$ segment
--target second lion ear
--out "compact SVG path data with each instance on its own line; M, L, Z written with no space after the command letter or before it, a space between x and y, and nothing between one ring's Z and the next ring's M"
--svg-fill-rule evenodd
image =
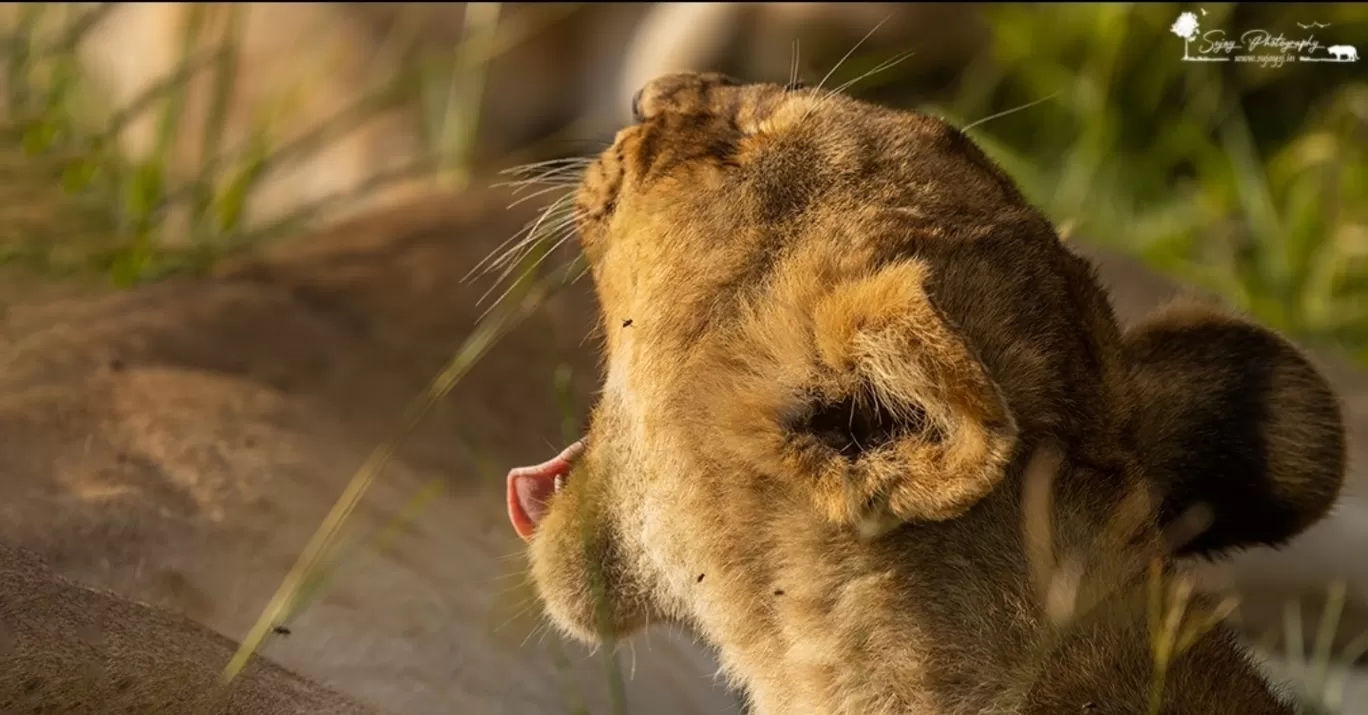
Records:
M784 321L774 314L752 324L771 326L755 342L773 350L773 355L754 356L773 366L768 389L758 379L741 391L752 399L741 401L733 424L749 423L749 441L756 460L780 473L801 475L817 509L833 522L849 524L872 536L905 521L938 521L963 514L1001 482L1016 443L1017 427L1000 391L961 339L939 316L924 291L925 267L909 260L858 280L841 282L820 296L789 295L789 304L801 319Z
M1126 332L1124 337L1133 389L1136 436L1147 471L1164 495L1161 518L1169 522L1192 508L1202 509L1210 519L1206 529L1178 549L1181 555L1217 556L1237 548L1281 545L1322 519L1336 502L1346 476L1346 439L1339 399L1321 373L1296 347L1270 330L1197 302L1177 302L1160 310Z

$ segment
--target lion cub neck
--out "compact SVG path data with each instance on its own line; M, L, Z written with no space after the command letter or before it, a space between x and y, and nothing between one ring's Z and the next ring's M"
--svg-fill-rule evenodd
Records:
M797 510L748 545L745 555L718 547L690 575L695 626L718 650L723 670L733 684L747 693L753 715L907 713L922 715L1091 713L1104 702L1130 707L1147 702L1157 674L1147 614L1145 571L1092 573L1077 589L1078 602L1104 603L1056 628L1027 571L1022 530L1001 525L1019 524L1023 506L1017 492L1005 489L990 496L963 518L938 523L905 525L874 540L834 527L817 526ZM1231 702L1250 715L1290 715L1293 711L1273 698L1223 626L1212 626L1165 669L1164 714L1182 715L1229 710ZM1065 504L1057 523L1056 543L1064 554L1096 533L1082 509ZM1185 623L1198 623L1216 611L1215 605L1197 596L1186 605Z

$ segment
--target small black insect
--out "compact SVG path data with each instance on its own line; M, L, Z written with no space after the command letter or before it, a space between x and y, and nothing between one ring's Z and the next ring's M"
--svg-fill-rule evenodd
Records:
M630 327L633 323L633 320L629 318L629 319L624 320L621 325L624 328Z
M705 574L700 573L696 578L696 582L702 582L704 578Z
M273 628L273 630L275 633L280 635L287 636L293 632L287 627L282 625L278 625Z

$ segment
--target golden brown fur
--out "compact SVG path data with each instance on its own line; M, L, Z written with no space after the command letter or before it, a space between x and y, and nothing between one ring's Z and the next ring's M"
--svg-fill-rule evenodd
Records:
M1151 589L1151 562L1172 582L1178 556L1286 541L1329 511L1344 475L1344 437L1336 397L1291 345L1261 327L1196 306L1176 307L1122 334L1089 264L1066 249L1005 175L960 132L939 120L807 89L741 84L719 75L679 74L648 82L637 101L638 119L589 167L577 195L580 234L601 306L607 372L584 452L531 542L532 572L555 623L589 642L661 621L684 623L717 649L725 674L746 692L756 713L1142 713L1161 674L1164 714L1293 712L1247 661L1207 600ZM1183 615L1183 649L1162 669L1152 643L1153 609Z

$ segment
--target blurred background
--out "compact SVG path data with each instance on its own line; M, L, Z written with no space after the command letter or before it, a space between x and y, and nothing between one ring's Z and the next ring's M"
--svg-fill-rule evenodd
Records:
M653 73L710 67L755 80L785 81L793 64L814 85L868 32L874 33L826 82L833 88L897 60L847 88L854 95L940 114L963 125L1015 109L1021 110L977 125L972 133L1061 225L1140 256L1154 266L1216 290L1280 328L1360 354L1368 344L1364 303L1365 113L1364 63L1181 63L1185 42L1170 30L1181 11L1200 10L1200 32L1225 29L1231 37L1255 29L1346 45L1365 37L1368 11L1356 4L1130 5L624 4L66 4L5 4L11 40L5 49L3 155L7 190L28 196L44 186L63 190L6 218L2 255L63 266L94 259L124 283L161 275L190 257L148 247L168 243L209 256L387 199L428 179L451 182L516 163L590 152L625 118L627 97ZM61 204L64 218L97 229L99 246L57 245L38 208Z
M1068 240L1114 252L1186 286L1209 292L1355 370L1368 366L1368 62L1328 53L1331 44L1368 52L1368 4L1180 4L569 3L4 3L0 16L0 276L30 285L62 281L117 290L213 275L219 266L362 217L487 189L509 167L597 152L627 118L629 97L649 77L673 70L720 70L751 81L802 80L878 102L933 113L959 125L1007 169ZM1236 40L1252 32L1320 45L1245 47L1249 61L1203 62L1213 30ZM1355 522L1359 553L1322 559L1360 563L1331 594L1335 612L1368 599L1361 547L1368 544L1368 523ZM1334 651L1351 662L1368 648L1347 626ZM1279 606L1261 624L1283 645L1292 639ZM428 712L400 698L386 702L398 712ZM1326 708L1347 708L1343 694L1327 697ZM1335 575L1315 570L1302 583ZM471 268L456 264L452 281ZM559 369L548 355L542 372ZM25 300L10 290L7 306Z
M4 50L3 190L25 199L7 202L0 256L64 268L93 263L122 283L146 280L321 220L332 220L432 184L451 186L514 164L592 152L625 120L628 97L651 75L675 69L718 69L752 80L786 81L795 63L800 77L874 101L936 113L966 127L1062 227L1133 254L1159 269L1216 291L1279 328L1368 358L1368 308L1364 293L1368 90L1364 63L1180 62L1188 45L1171 27L1182 11L1200 12L1198 34L1224 30L1229 38L1254 30L1350 46L1368 36L1368 10L1356 4L1105 5L761 4L350 3L346 4L10 3L2 7L10 38ZM838 68L836 63L868 33L868 39ZM1264 46L1252 54L1288 54Z

